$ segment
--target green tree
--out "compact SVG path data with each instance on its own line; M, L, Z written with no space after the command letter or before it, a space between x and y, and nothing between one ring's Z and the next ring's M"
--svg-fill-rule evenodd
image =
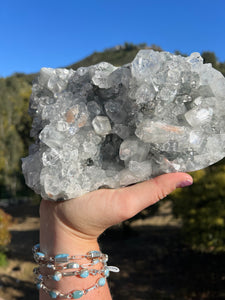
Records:
M204 251L225 251L225 174L225 166L223 161L215 165L199 171L193 172L192 175L194 178L194 183L191 187L183 189L178 189L172 194L173 204L173 212L175 216L181 218L183 223L182 229L184 236L186 242L196 249Z
M215 53L213 52L207 51L203 51L201 55L204 61L204 63L211 63L214 68L216 68L218 63L217 64L217 59Z
M12 221L12 217L1 209L0 210L0 266L5 266L7 263L7 259L6 255L7 247L11 240L11 235L8 229L9 226Z
M20 160L27 152L29 141L29 134L31 121L27 113L28 107L28 102L31 92L31 85L21 76L16 75L4 79L0 78L0 150L0 178L1 196L9 196L16 195L17 191L22 189L20 171Z

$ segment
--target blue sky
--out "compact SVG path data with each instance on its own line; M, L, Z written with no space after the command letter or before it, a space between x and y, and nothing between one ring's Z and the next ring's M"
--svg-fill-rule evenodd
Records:
M196 51L201 52L205 50L214 51L220 61L225 62L225 0L188 0L153 0L115 0L111 1L105 0L66 0L62 1L44 0L33 1L29 0L2 0L0 6L0 76L8 76L15 72L22 72L26 73L37 72L42 67L62 67L77 61L96 51L101 51L105 49L125 42L155 44L161 46L164 50L172 52L176 50L189 54Z

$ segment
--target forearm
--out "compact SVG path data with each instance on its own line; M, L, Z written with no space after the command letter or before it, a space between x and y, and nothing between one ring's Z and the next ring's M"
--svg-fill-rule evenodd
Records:
M43 200L40 207L40 244L41 252L48 256L54 256L61 253L65 253L71 255L85 254L92 250L99 250L99 246L96 239L84 239L75 234L73 229L65 226L57 217L54 213L54 210L56 203ZM90 275L86 278L81 278L78 276L71 276L64 278L57 282L53 280L46 280L46 286L48 283L48 288L57 290L63 293L67 293L74 290L82 290L93 286L101 276L98 274L94 276ZM104 286L97 288L82 296L82 300L104 300L112 300L107 283ZM40 300L50 300L52 298L42 290L40 290ZM101 269L102 265L98 264L92 268ZM82 263L86 263L89 261L82 261Z

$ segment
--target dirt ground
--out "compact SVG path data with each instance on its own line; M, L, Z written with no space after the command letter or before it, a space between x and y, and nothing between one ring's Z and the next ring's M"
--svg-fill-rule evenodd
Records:
M115 300L217 300L225 299L225 253L217 255L200 253L191 250L182 243L179 221L173 219L171 215L170 202L164 202L157 215L146 220L134 222L130 231L124 231L119 227L113 228L104 233L100 239L102 250L109 254L109 265L120 266L120 273L112 273L109 280L112 295ZM9 263L7 267L0 269L0 300L38 300L38 294L33 283L32 270L34 266L31 250L32 246L39 241L39 232L38 206L25 204L10 208L6 211L13 215L15 222L10 229L12 236L9 254Z

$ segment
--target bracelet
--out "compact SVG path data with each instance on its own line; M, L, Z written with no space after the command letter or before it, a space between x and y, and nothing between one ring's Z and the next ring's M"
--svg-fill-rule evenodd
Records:
M49 269L51 269L57 271L57 270L59 271L69 269L77 269L81 268L86 269L84 268L92 267L97 264L99 263L106 264L108 260L108 256L107 255L107 259L103 259L95 260L89 263L79 264L76 262L70 262L66 264L61 264L63 263L58 264L46 262L43 260L39 261L35 260L40 266L44 266Z
M44 291L52 298L78 299L85 295L89 292L105 285L108 276L109 278L110 272L120 272L119 268L114 266L107 266L108 259L108 255L96 250L90 251L84 255L77 255L69 256L69 254L63 253L55 255L57 256L51 257L46 255L40 251L40 244L37 244L32 248L34 259L39 265L39 267L35 267L33 271L35 275L35 280L38 290L42 289ZM86 289L77 290L73 290L67 293L62 293L57 290L52 290L47 287L44 282L46 278L55 281L60 281L62 277L74 276L78 276L81 278L86 278L90 275L102 275L98 279L95 284ZM47 274L43 275L41 271L44 266L45 270L51 269L55 271L53 274ZM91 262L81 264L76 261L83 260L84 258ZM95 265L101 263L102 265L101 269L97 269L91 268ZM64 270L68 270L70 269L74 269L74 271L62 272Z
M46 265L47 268L54 268L55 265L65 263L71 261L84 259L88 259L92 262L88 264L84 264L81 266L92 266L100 262L104 262L103 263L108 261L108 255L104 254L99 251L93 250L95 251L90 251L85 255L77 255L69 256L69 254L64 253L58 254L54 257L50 257L46 256L43 252L40 252L40 244L36 244L32 249L34 259L37 263L41 265L42 264ZM70 265L66 268L72 268L72 264L67 264Z
M73 290L68 293L62 293L57 290L52 290L47 287L43 282L42 280L39 280L36 285L38 290L43 289L50 297L55 299L58 298L74 299L78 299L85 295L89 292L100 287L104 286L106 282L106 278L104 277L99 278L96 283L92 286L86 289L80 290Z
M51 279L56 281L60 281L62 277L74 276L78 276L82 278L86 278L90 275L96 276L94 275L100 274L106 277L110 276L109 275L109 272L115 272L115 268L114 266L112 270L112 266L104 266L103 268L99 270L95 269L81 269L77 271L69 272L63 272L57 271L52 275L42 275L40 271L40 268L35 268L33 269L33 273L38 276L36 277L39 279Z

